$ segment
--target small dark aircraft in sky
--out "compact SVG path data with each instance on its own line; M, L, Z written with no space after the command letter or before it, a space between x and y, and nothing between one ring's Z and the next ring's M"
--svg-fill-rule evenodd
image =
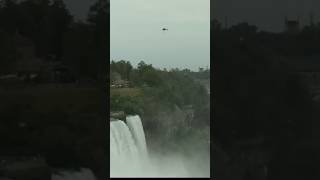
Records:
M166 28L162 28L163 31L168 31L168 29Z

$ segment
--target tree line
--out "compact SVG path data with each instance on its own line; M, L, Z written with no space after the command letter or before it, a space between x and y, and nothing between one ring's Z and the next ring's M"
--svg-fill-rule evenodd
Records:
M101 60L106 58L104 53L108 43L107 26L107 15L109 8L109 1L105 0L98 0L90 9L86 21L76 21L67 8L63 0L40 0L36 1L30 0L21 1L13 0L4 0L0 2L0 35L1 39L0 44L0 66L2 72L9 72L14 69L15 63L21 58L17 52L20 45L16 43L15 38L19 35L30 40L30 42L34 44L36 57L45 60L49 55L54 56L56 61L66 64L75 76L79 79L84 77L94 79L96 79L104 73L100 65L105 63Z
M300 62L300 67L295 67L293 58L298 57L319 56L320 26L316 25L305 26L298 34L276 33L258 31L256 26L243 23L222 30L215 22L211 32L215 34L212 40L213 46L213 61L214 65L213 74L213 119L214 127L213 131L214 142L220 146L228 154L234 154L235 164L243 150L235 149L236 144L241 141L262 137L264 140L262 144L251 144L254 152L256 147L271 154L268 169L271 180L283 177L296 179L294 174L309 174L311 167L307 168L299 165L293 167L292 163L312 163L312 158L301 160L304 155L318 150L308 145L302 145L307 141L314 142L318 141L314 129L319 128L319 106L317 102L313 101L307 83L296 70L303 67L307 64L317 66L306 60ZM222 178L227 175L220 174ZM316 152L313 156L318 157Z
M155 109L151 109L147 106L144 106L146 101L152 100L153 101L171 108L172 110L175 105L181 108L188 105L192 105L194 107L199 118L204 119L205 124L209 125L209 96L207 91L203 85L196 81L196 79L204 77L208 79L210 77L202 75L206 73L209 75L209 70L198 72L193 72L187 69L181 70L177 69L165 70L167 69L162 70L155 68L150 64L147 64L142 60L135 69L129 61L120 60L122 61L110 61L110 80L111 82L115 81L116 74L120 75L124 79L130 81L133 87L138 88L143 92L141 96L137 97L111 97L111 104L110 106L111 110L127 110L127 112L139 114L146 113L157 113Z

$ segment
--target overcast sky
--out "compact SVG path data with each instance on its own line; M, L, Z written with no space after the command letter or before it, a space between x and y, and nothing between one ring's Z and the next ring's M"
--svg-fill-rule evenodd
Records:
M320 0L215 0L211 3L213 12L211 15L216 18L218 18L221 22L225 23L225 17L228 16L228 24L230 25L245 21L257 25L260 29L269 31L278 32L284 30L284 19L286 15L290 19L296 20L299 16L302 24L305 25L310 22L310 13L313 12L315 21L319 21L320 17Z
M110 33L111 39L110 60L128 60L135 66L142 60L149 64L153 64L156 68L188 68L196 71L200 67L210 66L210 0L110 0L111 21L110 24L111 29ZM164 27L170 29L167 31L161 31Z

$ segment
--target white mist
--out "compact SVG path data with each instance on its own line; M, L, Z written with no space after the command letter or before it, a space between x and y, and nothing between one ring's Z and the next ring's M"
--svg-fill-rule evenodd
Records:
M178 153L162 154L158 154L148 151L143 127L141 120L139 116L128 116L125 123L119 120L110 122L110 173L111 177L194 177L199 175L192 173L187 170L193 163L190 159L186 158ZM205 175L200 175L200 177L209 177L209 173ZM196 172L196 167L192 167Z

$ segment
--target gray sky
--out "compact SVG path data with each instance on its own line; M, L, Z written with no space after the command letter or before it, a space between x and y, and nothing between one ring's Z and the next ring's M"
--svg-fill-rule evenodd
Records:
M284 26L284 18L286 15L290 19L298 19L299 16L302 24L305 25L310 22L310 13L313 12L314 18L316 22L320 20L320 0L213 0L211 6L212 4L212 13L211 15L219 20L224 24L225 20L225 16L228 16L228 25L236 24L240 22L246 21L259 27L259 29L270 31L278 32L283 30Z
M158 68L188 68L192 70L196 70L200 67L210 66L210 0L110 0L111 18L110 26L111 30L110 55L111 60L125 60L129 61L135 66L142 60ZM162 30L163 27L170 29L164 32Z

